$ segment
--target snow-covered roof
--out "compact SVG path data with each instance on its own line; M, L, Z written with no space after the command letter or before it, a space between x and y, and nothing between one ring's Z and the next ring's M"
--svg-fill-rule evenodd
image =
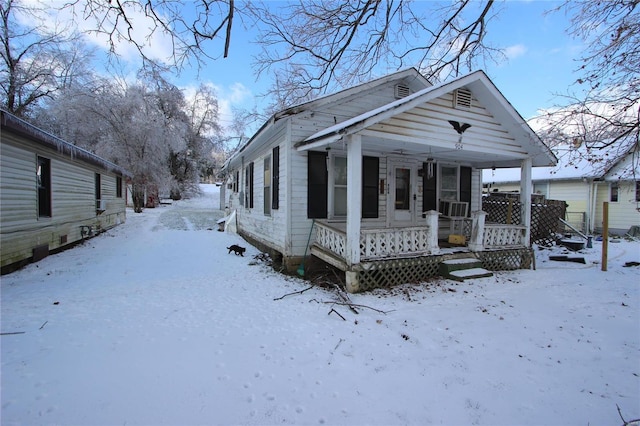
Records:
M78 159L123 176L131 177L131 173L119 166L92 153L86 150L61 139L15 116L4 110L0 110L2 120L2 127L27 137L35 142L53 149L61 154L66 155L73 159Z
M631 174L629 172L632 167L638 168L637 164L633 165L634 158L632 150L623 157L616 159L609 159L605 156L589 154L583 149L573 149L565 147L554 147L558 160L558 165L550 167L532 167L532 181L597 179L610 180L629 179ZM491 169L483 170L483 183L511 183L520 181L520 168ZM635 171L640 174L640 169Z

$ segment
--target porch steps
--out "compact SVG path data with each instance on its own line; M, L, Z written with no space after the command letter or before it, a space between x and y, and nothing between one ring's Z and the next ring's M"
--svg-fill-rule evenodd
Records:
M446 260L440 263L440 273L443 277L459 281L463 281L467 279L473 279L493 276L493 273L483 268L482 267L482 263L479 259L466 257L464 258L459 258Z

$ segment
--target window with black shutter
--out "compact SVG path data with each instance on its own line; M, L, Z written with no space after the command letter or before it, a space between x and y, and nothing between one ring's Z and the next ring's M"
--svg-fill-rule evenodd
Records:
M308 218L327 218L328 181L327 164L326 165L327 153L325 152L308 151L308 185L307 198Z
M254 195L253 191L254 191L253 187L254 179L254 164L252 161L245 170L245 207L249 208L253 208Z
M471 189L471 181L472 171L471 167L460 166L460 202L467 202L469 207L467 210L467 216L470 211L472 190Z

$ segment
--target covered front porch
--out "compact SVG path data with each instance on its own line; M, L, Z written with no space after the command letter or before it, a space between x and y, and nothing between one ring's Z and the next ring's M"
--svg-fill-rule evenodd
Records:
M531 265L531 167L555 163L555 158L482 72L477 73L412 94L382 107L317 132L295 145L297 152L308 154L309 174L309 218L315 218L315 238L310 253L346 272L347 289L357 291L377 286L422 279L437 274L438 264L447 257L470 256L483 260L487 269L514 269ZM482 207L482 169L520 167L520 193L522 202L517 225L489 223ZM464 245L446 248L441 240L448 235L464 236ZM327 188L327 204L323 204L323 188Z
M438 239L441 214L435 211L430 211L425 214L424 224L420 226L383 228L366 225L360 229L359 246L359 264L350 266L347 257L347 241L346 222L315 221L315 236L311 249L311 254L345 272L349 290L354 292L422 280L438 275L440 263L446 260L464 258L475 258L481 261L485 269L492 270L510 270L530 267L532 260L531 250L525 242L527 235L526 226L491 223L485 223L486 213L482 211L473 212L471 218L463 219L465 224L458 229L464 230L462 236L465 244L453 244Z

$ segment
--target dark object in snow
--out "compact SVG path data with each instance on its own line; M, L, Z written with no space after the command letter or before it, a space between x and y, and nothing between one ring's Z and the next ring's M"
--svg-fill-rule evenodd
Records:
M562 261L578 263L586 264L585 258L581 257L571 257L565 256L559 255L561 256L550 256L549 259L555 261Z
M640 262L632 261L628 261L630 262L627 262L622 266L625 267L640 266Z
M559 244L571 250L576 251L583 249L585 245L585 242L577 240L574 240L564 239L559 241Z
M228 253L230 254L232 250L236 255L244 256L243 253L245 252L246 248L242 247L239 246L234 244L226 248L230 251Z

